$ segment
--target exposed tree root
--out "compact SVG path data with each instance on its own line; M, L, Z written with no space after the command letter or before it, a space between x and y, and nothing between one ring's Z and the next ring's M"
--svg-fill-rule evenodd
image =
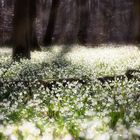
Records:
M56 79L40 80L33 81L23 80L19 80L7 81L9 80L5 81L0 81L0 87L2 87L6 84L7 84L12 87L15 85L24 85L26 87L31 87L33 86L34 88L34 85L39 88L39 86L44 86L42 87L52 89L53 86L55 86L59 85L60 82L63 86L66 86L68 82L69 83L75 82L80 83L84 85L88 83L88 82L92 80L93 79L85 78L68 78L64 79ZM139 70L131 69L132 70L127 70L125 74L123 75L109 76L99 77L98 76L97 81L101 82L101 84L110 83L116 80L116 79L121 80L123 80L127 78L129 80L135 79L136 80L140 80L140 77L139 77L135 75L132 74L136 73L140 73L140 71Z
M11 81L5 80L5 81L0 80L0 92L2 89L2 87L6 87L10 90L15 88L18 92L19 89L20 91L22 87L26 87L28 91L28 95L30 99L31 98L33 97L33 91L31 90L38 88L42 88L46 90L46 89L53 90L53 88L59 88L57 87L61 86L65 87L69 85L67 84L70 83L76 82L83 85L87 85L88 84L92 81L94 81L93 79L85 78L67 78L65 79L57 79L39 80L34 81L24 80L15 80ZM124 79L131 80L136 80L140 81L140 77L133 74L138 73L140 74L140 71L138 70L133 69L131 70L127 70L125 74L124 75L108 76L101 77L97 78L95 82L100 82L103 87L107 86L104 84L106 83L110 84L112 82L116 80L126 80ZM1 102L4 98L5 99L9 98L10 92L9 92L5 94L7 95L0 95L0 100Z

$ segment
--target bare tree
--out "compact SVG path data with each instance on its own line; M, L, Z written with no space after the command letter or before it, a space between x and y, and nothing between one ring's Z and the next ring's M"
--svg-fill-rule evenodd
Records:
M45 45L47 46L52 44L52 38L54 31L56 21L57 15L57 13L59 5L60 0L52 0L52 3L50 12L48 24L46 32L44 38L44 42L43 40L44 44Z
M133 31L135 38L135 39L139 44L140 42L140 0L134 0L133 9L133 21L134 19L133 23L134 21L134 25L135 26L131 27Z
M18 0L15 0L14 18L14 27L13 25L14 30L13 37L14 43L13 54L13 58L17 58L16 59L19 57L22 58L26 58L30 59L30 50L39 49L39 45L38 45L36 36L34 27L35 27L36 9L36 0L26 0L22 1Z
M87 29L88 31L89 19L89 11L88 7L89 9L88 4L89 4L88 0L76 0L77 4L78 13L79 21L79 30L77 36L78 42L81 44L86 44L87 42L87 31L88 33Z

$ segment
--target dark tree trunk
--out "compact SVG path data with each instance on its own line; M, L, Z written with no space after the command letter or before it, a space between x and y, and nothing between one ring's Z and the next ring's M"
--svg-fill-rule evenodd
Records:
M79 30L77 35L78 43L85 45L86 45L87 41L87 36L89 21L89 12L88 5L89 7L88 2L88 0L76 0L77 4L78 13L79 17L78 15L79 19Z
M26 58L30 59L30 52L31 48L33 50L40 47L38 45L36 36L35 31L35 21L36 13L35 0L26 0L22 1L18 0L15 0L14 20L14 21L14 30L13 37L14 43L13 54L13 58L15 59L22 58Z
M48 24L47 29L45 34L44 39L43 41L44 45L48 46L52 44L52 39L54 31L56 21L57 15L57 13L59 5L60 0L52 0L52 3L50 12Z
M31 26L30 22L31 22L29 18L29 0L19 1L21 0L15 0L15 4L14 17L14 32L13 37L14 41L13 56L14 59L19 59L19 57L22 58L26 58L30 59L30 45L31 37L30 24Z
M2 28L3 21L2 17L3 19L2 14L3 9L2 0L0 0L0 30L1 32L2 30L3 26ZM3 44L3 36L2 32L0 34L0 45Z
M37 6L36 8L37 1L35 0L28 0L30 1L29 8L29 17L31 18L30 21L31 19L30 23L31 35L31 49L32 51L36 50L40 51L41 49L38 43L36 32L36 23L35 25L36 14Z
M39 46L38 40L36 35L35 24L34 22L33 25L31 28L32 32L31 30L31 50L33 51L38 50L36 51L41 51L40 44Z
M134 25L135 26L131 27L134 32L135 39L137 43L140 43L140 0L134 0L133 13Z

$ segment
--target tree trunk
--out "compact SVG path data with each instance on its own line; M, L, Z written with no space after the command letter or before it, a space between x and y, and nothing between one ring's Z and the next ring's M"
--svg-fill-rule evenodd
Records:
M36 29L35 20L31 25L30 23L31 33L31 45L30 43L31 47L30 49L33 51L38 50L36 51L41 51L41 48L38 42L37 36L36 33ZM34 20L33 18L32 20Z
M35 0L26 0L22 1L18 0L15 0L14 20L14 30L13 37L14 43L13 54L13 58L16 59L22 58L26 58L30 59L30 50L33 49L39 48L37 41L37 40L34 27L36 14Z
M88 4L88 0L76 0L77 4L78 13L79 17L79 30L77 35L78 43L85 45L86 45L87 41L87 36L89 21L89 13Z
M140 43L140 0L134 0L133 14L134 18L133 17L134 21L134 26L130 28L132 28L133 29L136 42Z
M30 2L29 7L30 5L29 10L29 16L31 19L30 23L31 35L31 49L32 51L36 50L40 51L41 49L38 42L36 32L36 23L35 25L36 14L37 6L36 8L37 1L35 0L29 0Z
M0 46L2 44L3 46L3 31L2 33L3 27L3 13L2 15L3 8L3 4L2 0L0 0L0 33L1 31L0 36Z
M57 13L59 5L60 0L52 0L52 3L50 12L48 24L47 29L45 34L44 39L43 41L44 45L48 46L52 44L52 39L54 31L56 21L57 15Z

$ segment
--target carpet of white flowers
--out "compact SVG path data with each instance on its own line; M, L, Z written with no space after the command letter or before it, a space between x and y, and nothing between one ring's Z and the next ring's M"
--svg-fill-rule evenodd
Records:
M19 62L13 62L11 58L11 49L7 48L0 48L0 83L4 83L0 85L0 140L140 140L140 80L123 80L117 79L111 83L107 83L103 85L96 79L98 77L124 74L127 69L135 69L140 70L140 50L135 46L125 46L103 45L95 48L78 46L55 46L48 48L43 48L43 52L32 52L32 60L22 60ZM65 87L61 82L56 83L60 86L52 86L52 89L46 88L42 85L38 86L37 80L43 80L48 81L60 79L65 79L70 78L78 78L87 81L87 84L82 84L77 81L69 82L68 81ZM29 80L30 85L26 86L21 82ZM7 81L20 81L11 84Z

